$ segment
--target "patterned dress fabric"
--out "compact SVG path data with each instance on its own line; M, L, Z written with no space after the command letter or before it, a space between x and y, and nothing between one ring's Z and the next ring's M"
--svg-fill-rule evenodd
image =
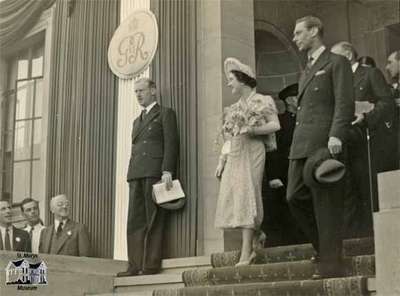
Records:
M265 139L262 137L253 137L246 135L238 135L234 136L224 135L225 141L229 148L225 152L227 159L221 179L219 195L217 205L215 220L215 226L218 228L258 228L263 219L263 208L261 190L265 161ZM253 92L246 101L240 100L226 109L226 112L237 109L242 104L243 108L248 108L256 111L263 110L272 114L277 114L275 104L272 98L268 96L264 96Z

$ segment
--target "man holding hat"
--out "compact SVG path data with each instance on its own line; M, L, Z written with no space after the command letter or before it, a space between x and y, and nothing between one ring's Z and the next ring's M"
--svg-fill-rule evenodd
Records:
M167 213L165 209L156 205L152 198L153 185L161 180L168 191L172 186L172 179L176 172L178 156L179 144L176 115L171 108L161 106L157 103L156 94L156 86L154 82L146 77L136 81L134 90L138 101L142 108L142 113L134 120L132 132L132 148L127 177L129 185L129 203L127 225L128 270L117 273L118 277L154 274L159 273L161 266L162 242Z
M330 157L338 158L342 156L346 135L354 115L353 86L353 79L350 63L344 57L332 53L323 46L323 26L321 20L312 16L306 16L296 21L293 40L299 49L307 54L307 64L300 78L299 83L298 103L295 127L289 158L287 197L291 211L302 229L312 243L317 253L318 268L312 279L335 277L343 275L341 262L342 249L343 199L344 193L341 184L341 178L344 174L344 165Z

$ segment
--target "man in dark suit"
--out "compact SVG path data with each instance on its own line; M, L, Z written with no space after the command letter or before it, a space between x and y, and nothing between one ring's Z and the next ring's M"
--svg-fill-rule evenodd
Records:
M368 112L357 112L356 117L352 124L349 142L349 189L350 191L346 198L345 228L347 232L345 236L352 237L372 236L373 232L371 200L371 193L373 198L373 209L378 211L377 184L377 172L395 163L393 152L390 151L391 141L395 141L395 137L392 136L393 132L393 112L395 108L394 101L389 87L386 82L383 74L378 68L362 65L357 62L357 53L354 47L349 42L339 42L332 47L331 51L347 58L351 62L354 79L354 96L356 102L367 102L373 104L373 109ZM368 155L368 145L371 147L370 158ZM370 136L370 143L367 142L367 131Z
M40 237L39 250L40 253L56 254L60 255L79 256L91 256L91 250L88 232L83 224L73 221L69 218L70 210L70 202L65 194L59 195L52 198L50 202L50 206L51 210L54 215L54 224L50 225L42 230Z
M400 50L398 50L393 52L388 56L387 63L385 68L390 76L392 80L392 84L391 84L393 92L396 98L400 98Z
M398 50L393 52L389 55L385 69L386 69L391 79L392 79L391 84L391 90L396 103L396 107L394 113L394 120L393 127L394 133L392 136L396 138L397 136L397 143L394 144L392 148L396 157L397 161L396 165L390 168L391 170L400 168L400 108L400 50Z
M284 245L297 244L306 242L304 235L297 225L289 209L286 199L286 193L289 161L288 158L295 124L295 120L297 105L296 99L298 91L298 84L296 83L285 88L278 93L279 99L275 99L281 128L276 134L277 150L266 153L266 162L265 167L267 168L264 173L262 190L264 210L264 218L261 227L266 234L266 239L265 246L270 247Z
M129 265L127 271L118 273L117 276L132 276L140 274L154 274L159 272L161 267L162 243L164 225L166 221L166 210L156 205L152 198L152 186L161 180L169 190L172 185L172 179L176 171L179 145L176 118L175 112L171 108L161 107L156 101L156 87L154 82L149 79L145 78L135 82L135 92L139 103L143 108L141 115L134 120L132 134L132 149L127 178L129 185L129 203L127 227L127 244Z
M6 200L0 200L0 250L11 251L31 252L31 245L29 235L26 231L15 228L12 224L12 217L10 203Z
M306 68L299 81L298 104L295 127L289 158L288 182L287 197L291 211L305 234L309 238L318 254L319 267L317 273L313 275L314 280L324 277L333 277L342 275L342 266L341 262L342 246L343 192L343 188L340 183L330 187L308 187L305 183L303 177L303 169L307 159L313 155L316 150L327 147L332 155L339 156L343 151L344 142L354 114L353 87L353 81L350 63L343 57L330 53L322 43L323 29L322 23L317 17L307 16L296 21L293 39L300 51L306 52L308 60Z

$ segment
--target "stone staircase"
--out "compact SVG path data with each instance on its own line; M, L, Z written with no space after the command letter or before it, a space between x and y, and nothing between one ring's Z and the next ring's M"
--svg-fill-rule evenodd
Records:
M211 255L212 268L199 268L183 271L182 276L184 287L166 288L158 288L153 291L153 296L218 296L259 296L263 295L284 296L311 296L315 295L342 296L375 295L375 267L374 242L372 238L344 240L344 251L345 277L319 280L308 280L315 271L315 265L308 260L313 254L313 250L310 244L269 248L257 251L257 264L247 266L235 267L240 255L238 251L228 252Z

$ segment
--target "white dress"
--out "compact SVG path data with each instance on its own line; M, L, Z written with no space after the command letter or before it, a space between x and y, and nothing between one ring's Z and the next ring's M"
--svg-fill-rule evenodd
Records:
M262 137L253 137L246 135L239 135L231 138L230 150L227 154L227 158L224 169L222 174L215 218L215 226L218 228L234 228L238 227L245 228L258 228L262 222L263 218L263 208L261 191L265 160L265 145ZM247 103L250 108L252 106L257 107L262 103L263 107L268 106L271 112L277 113L274 101L271 97L256 94L247 98ZM241 104L240 101L234 104Z

